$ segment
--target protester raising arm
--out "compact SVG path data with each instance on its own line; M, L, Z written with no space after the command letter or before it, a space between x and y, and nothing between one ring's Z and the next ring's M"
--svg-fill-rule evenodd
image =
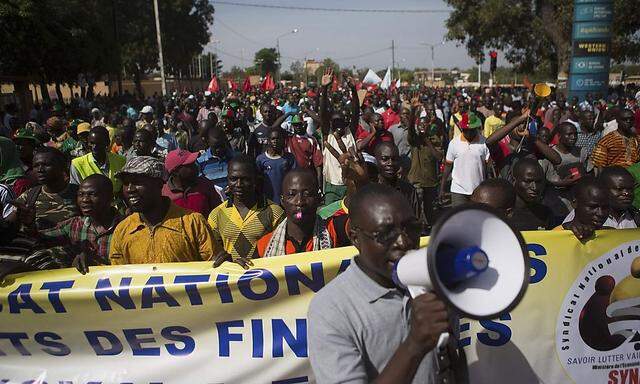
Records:
M422 105L418 97L413 97L411 100L411 112L409 120L408 133L408 141L410 146L415 147L424 145L430 155L439 160L441 160L443 156L442 150L436 148L428 137L426 132L418 133L416 129L416 119L419 114L420 109ZM430 116L429 124L433 124L440 125L441 123L439 119L434 115ZM438 129L441 133L442 130Z
M351 92L351 111L352 113L350 121L350 128L351 132L355 137L360 117L360 103L359 99L355 85L354 79L350 76L348 76L346 82L347 86Z
M489 147L495 146L505 137L512 131L522 124L526 122L529 117L530 111L525 108L520 115L504 126L497 130L486 139L486 145ZM526 126L524 134L525 138L531 138L536 149L547 159L553 164L556 165L560 164L562 160L559 154L546 144L541 141L537 136L531 136Z
M321 79L320 100L320 109L321 131L325 139L325 141L330 132L330 117L328 95L328 86L332 83L333 75L333 71L331 68L327 68Z

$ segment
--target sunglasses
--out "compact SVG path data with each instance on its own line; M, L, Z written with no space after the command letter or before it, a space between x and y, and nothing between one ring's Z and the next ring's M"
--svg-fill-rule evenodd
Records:
M404 224L399 227L395 227L391 230L378 232L371 232L365 231L358 227L353 228L366 237L386 247L390 247L398 238L400 235L404 235L411 239L415 239L419 237L422 230L422 225L417 221L411 221Z

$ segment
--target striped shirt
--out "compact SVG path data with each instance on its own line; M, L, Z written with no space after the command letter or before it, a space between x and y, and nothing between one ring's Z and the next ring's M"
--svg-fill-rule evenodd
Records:
M600 168L618 165L626 167L640 161L640 152L638 146L638 139L635 137L627 137L621 134L617 130L604 136L596 145L592 154L592 161L594 166Z
M217 250L222 248L236 260L241 257L250 258L254 258L258 257L256 247L258 240L268 233L273 231L284 217L284 213L281 207L269 200L265 202L259 202L251 208L243 219L236 208L230 201L224 202L214 209L209 215L208 222L213 231L213 239Z

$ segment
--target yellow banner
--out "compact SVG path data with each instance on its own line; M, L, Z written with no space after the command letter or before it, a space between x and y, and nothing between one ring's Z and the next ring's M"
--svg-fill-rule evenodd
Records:
M254 268L248 271L229 263L214 270L209 263L183 263L92 268L85 277L70 269L9 276L0 290L0 383L46 382L51 383L290 383L314 382L308 361L306 312L311 297L347 266L355 251L354 247L257 260ZM640 281L631 272L633 259L640 257L640 230L601 231L595 239L583 245L566 231L524 233L532 259L532 282L520 306L500 319L478 322L461 319L460 343L467 353L472 383L543 382L637 383L640 360L640 340L637 332L640 322Z

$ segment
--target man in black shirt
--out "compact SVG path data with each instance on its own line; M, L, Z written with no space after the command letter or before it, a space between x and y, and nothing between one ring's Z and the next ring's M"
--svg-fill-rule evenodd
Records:
M392 142L382 142L376 146L374 153L375 153L376 164L378 171L378 183L389 186L399 191L408 201L416 217L420 218L420 204L416 190L414 186L406 181L401 179L401 171L400 167L401 161L398 147ZM424 202L428 204L433 202Z
M516 193L516 202L511 221L517 230L522 231L530 230L553 229L553 214L550 208L542 203L544 197L545 185L545 179L543 169L535 159L527 158L521 158L513 167L514 186Z

